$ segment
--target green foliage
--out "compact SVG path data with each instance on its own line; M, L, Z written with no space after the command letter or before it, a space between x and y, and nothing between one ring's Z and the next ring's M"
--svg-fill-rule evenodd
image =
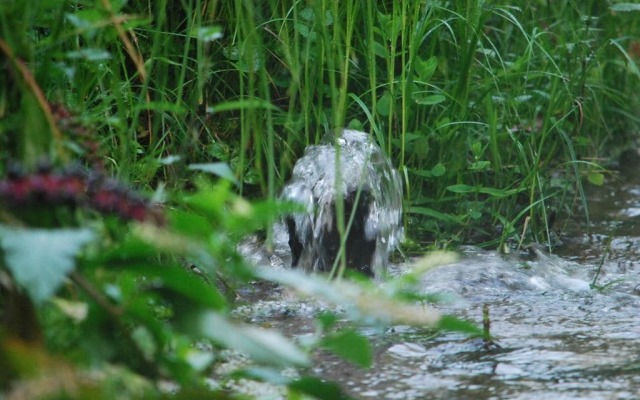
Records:
M213 173L231 177L211 160L229 163L243 193L273 198L305 146L317 141L326 129L348 125L370 131L404 173L408 233L441 241L487 240L496 247L511 239L549 242L549 208L570 216L570 207L555 200L576 195L583 198L583 184L602 184L607 176L594 161L619 152L637 130L637 49L638 26L634 4L618 3L608 7L597 0L564 4L529 1L515 6L508 2L335 2L227 1L191 0L180 2L165 0L156 2L104 2L91 6L65 2L5 1L2 13L4 52L14 71L0 93L0 103L5 104L0 132L22 132L4 139L4 159L15 156L31 166L42 153L64 158L81 151L59 127L45 100L65 106L97 136L118 175L149 186L161 179L170 188L180 188L200 167L182 168L185 163L209 165ZM179 155L180 161L163 165L157 161ZM16 118L18 109L33 117ZM32 77L20 69L28 65ZM451 190L471 186L474 190Z
M322 340L322 347L323 347L347 360L351 361L361 367L367 367L371 366L373 356L371 348L367 339L352 329L348 329L326 337Z
M25 288L34 302L40 303L49 299L59 288L69 272L73 270L75 264L74 259L82 246L94 239L94 235L89 229L62 229L50 230L14 228L0 225L0 243L4 253L6 265L18 284Z
M152 220L126 223L108 216L96 216L91 210L77 209L58 223L64 226L85 226L81 228L56 227L44 228L17 227L22 208L9 201L10 192L3 195L6 224L1 227L0 296L0 347L5 389L19 378L25 380L28 391L84 399L86 393L99 393L108 398L111 376L86 384L82 369L86 364L105 372L117 364L124 369L125 391L135 398L141 381L145 392L152 393L153 381L168 379L184 387L205 389L202 378L210 373L221 349L236 349L262 368L263 373L230 374L227 379L251 377L287 387L293 393L304 393L328 400L343 392L335 385L308 376L297 379L279 378L278 368L309 366L310 353L318 349L328 350L364 368L372 363L372 352L368 340L351 327L334 333L335 317L319 316L320 328L316 339L301 346L273 330L249 326L233 320L229 315L237 287L257 278L277 283L306 296L310 295L344 308L352 321L367 324L403 323L423 328L436 325L440 317L436 312L413 304L416 299L399 294L392 288L382 292L370 283L329 282L323 277L306 275L298 271L281 271L249 267L236 251L237 241L249 233L266 228L272 219L292 207L267 201L252 203L233 193L227 180L212 183L202 176L197 190L187 195L175 195L163 223ZM74 392L66 386L38 387L43 378L61 379L58 371L67 371L64 379L82 390ZM30 218L51 212L50 205L43 201L30 203ZM190 270L190 264L197 265L200 275ZM209 351L193 344L209 344Z

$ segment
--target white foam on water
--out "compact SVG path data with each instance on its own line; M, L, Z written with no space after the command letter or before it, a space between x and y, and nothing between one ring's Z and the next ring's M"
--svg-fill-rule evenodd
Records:
M359 191L366 191L371 198L365 220L365 235L368 240L376 240L376 247L371 267L376 274L380 274L386 267L390 253L398 246L403 238L403 229L401 224L402 208L402 183L399 173L393 167L390 161L367 133L354 130L344 129L335 133L330 131L318 145L308 147L303 157L299 159L294 168L291 180L283 190L281 198L304 205L306 212L293 215L298 239L303 246L300 264L304 269L319 270L318 260L325 250L321 246L323 234L331 230L333 222L333 206L338 194L345 198Z

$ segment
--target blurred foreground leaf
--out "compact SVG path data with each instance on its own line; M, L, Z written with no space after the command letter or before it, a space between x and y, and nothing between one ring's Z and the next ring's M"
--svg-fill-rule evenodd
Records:
M328 336L322 340L322 347L338 355L344 359L351 361L360 367L367 368L371 366L372 360L372 352L370 343L367 339L354 330L350 329Z
M291 270L279 271L267 268L257 268L256 275L264 279L289 287L302 296L315 297L345 308L351 318L363 320L375 320L384 323L398 323L421 327L437 325L441 315L435 310L418 304L406 303L395 298L383 290L379 290L373 287L359 285L348 281L330 282L323 277L307 275L301 272Z
M16 281L25 288L32 300L36 303L40 303L50 298L62 284L68 273L74 269L75 265L74 258L82 246L94 239L95 235L93 231L87 228L79 229L25 229L0 225L0 243L4 251L4 256L6 264Z
M213 174L221 178L228 180L234 184L238 184L238 181L233 172L227 163L221 162L212 162L214 163L191 164L188 167L189 170L201 171Z
M303 377L289 384L290 388L297 391L314 397L315 398L325 400L337 400L352 399L349 395L343 392L341 388L336 383L327 382L315 377Z
M476 336L481 337L484 335L483 330L471 323L467 321L462 320L456 317L448 315L443 315L440 320L437 327L441 330L453 331L465 333L471 336Z
M227 348L238 350L257 362L265 364L287 366L293 365L302 366L308 365L309 361L307 355L283 336L274 331L233 323L215 312L203 312L198 315L195 325L200 334Z
M640 11L640 4L630 3L617 3L609 7L611 11L621 12L625 12Z

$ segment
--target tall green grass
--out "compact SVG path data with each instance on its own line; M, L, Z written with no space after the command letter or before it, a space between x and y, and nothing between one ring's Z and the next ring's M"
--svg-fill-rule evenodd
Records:
M181 189L193 179L186 164L216 160L229 163L240 182L239 191L249 196L275 197L305 147L318 141L327 129L347 126L371 132L404 177L408 233L445 245L450 242L473 241L502 247L509 239L550 242L550 212L568 216L574 197L584 204L584 185L602 183L604 159L632 141L638 125L636 92L639 74L637 64L638 12L624 4L608 7L597 1L560 3L529 1L514 6L511 2L331 1L224 1L198 0L143 2L4 1L0 14L3 45L4 83L0 89L1 159L19 158L32 164L41 152L61 159L79 155L72 138L59 132L43 99L66 107L97 136L113 173L153 189L162 181L169 189ZM166 156L181 156L180 162L167 163ZM34 76L20 76L20 64Z

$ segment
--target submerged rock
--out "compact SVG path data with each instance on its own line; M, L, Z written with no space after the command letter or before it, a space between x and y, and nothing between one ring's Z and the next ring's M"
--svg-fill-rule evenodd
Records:
M368 275L379 275L385 270L390 253L398 246L404 234L401 224L402 204L402 184L398 173L369 135L358 131L346 129L328 133L319 145L307 147L303 157L296 162L290 182L283 189L282 198L303 205L306 211L286 217L286 222L292 254L292 266L315 271L329 271L332 267L340 249L336 200L342 196L345 228L349 228L345 244L347 265Z

